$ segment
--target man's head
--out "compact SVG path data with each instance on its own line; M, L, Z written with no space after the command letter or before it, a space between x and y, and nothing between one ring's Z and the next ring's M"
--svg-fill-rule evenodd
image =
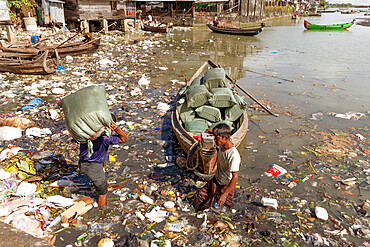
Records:
M231 131L230 127L226 124L224 123L220 123L212 129L212 133L214 136L214 138L216 145L221 146L225 145L229 140L231 135Z

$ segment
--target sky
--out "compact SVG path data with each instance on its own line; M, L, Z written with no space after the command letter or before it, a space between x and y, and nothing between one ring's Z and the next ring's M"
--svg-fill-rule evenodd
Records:
M370 0L328 0L329 3L350 3L354 5L365 5L370 6Z

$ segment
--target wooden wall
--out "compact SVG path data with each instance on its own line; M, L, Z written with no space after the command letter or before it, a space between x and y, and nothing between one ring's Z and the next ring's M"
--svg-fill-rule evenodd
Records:
M65 16L67 20L78 20L76 19L85 20L104 20L102 19L111 20L124 19L124 6L121 1L91 0L65 0ZM116 10L112 9L112 5L116 5ZM112 4L113 1L116 4Z

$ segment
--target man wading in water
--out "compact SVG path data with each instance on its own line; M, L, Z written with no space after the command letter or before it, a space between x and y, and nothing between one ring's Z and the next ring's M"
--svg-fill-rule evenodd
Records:
M115 117L112 114L113 121L109 128L114 131L119 135L112 135L109 137L103 135L93 141L93 154L89 158L87 157L88 151L88 144L80 144L79 164L80 172L85 175L90 179L99 195L98 204L100 206L106 205L108 188L107 179L103 168L104 162L106 156L110 145L116 145L120 143L124 143L128 141L127 135L117 126Z
M197 191L194 198L194 207L197 212L211 207L212 206L218 207L224 204L232 209L233 203L232 201L234 196L235 188L238 178L238 174L241 161L241 158L234 144L230 141L231 131L230 127L226 124L222 123L214 127L212 131L216 145L218 146L217 155L217 168L215 176L211 180L207 182L205 186Z

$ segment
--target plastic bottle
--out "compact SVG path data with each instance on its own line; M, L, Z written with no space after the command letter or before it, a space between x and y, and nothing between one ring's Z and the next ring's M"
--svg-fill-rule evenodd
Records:
M268 207L272 207L276 209L277 209L278 205L278 203L276 199L269 198L263 197L261 201L261 202L263 205L264 206Z
M144 194L141 194L143 195L139 195L141 196L139 197L141 201L145 202L143 203L153 204L154 200Z

